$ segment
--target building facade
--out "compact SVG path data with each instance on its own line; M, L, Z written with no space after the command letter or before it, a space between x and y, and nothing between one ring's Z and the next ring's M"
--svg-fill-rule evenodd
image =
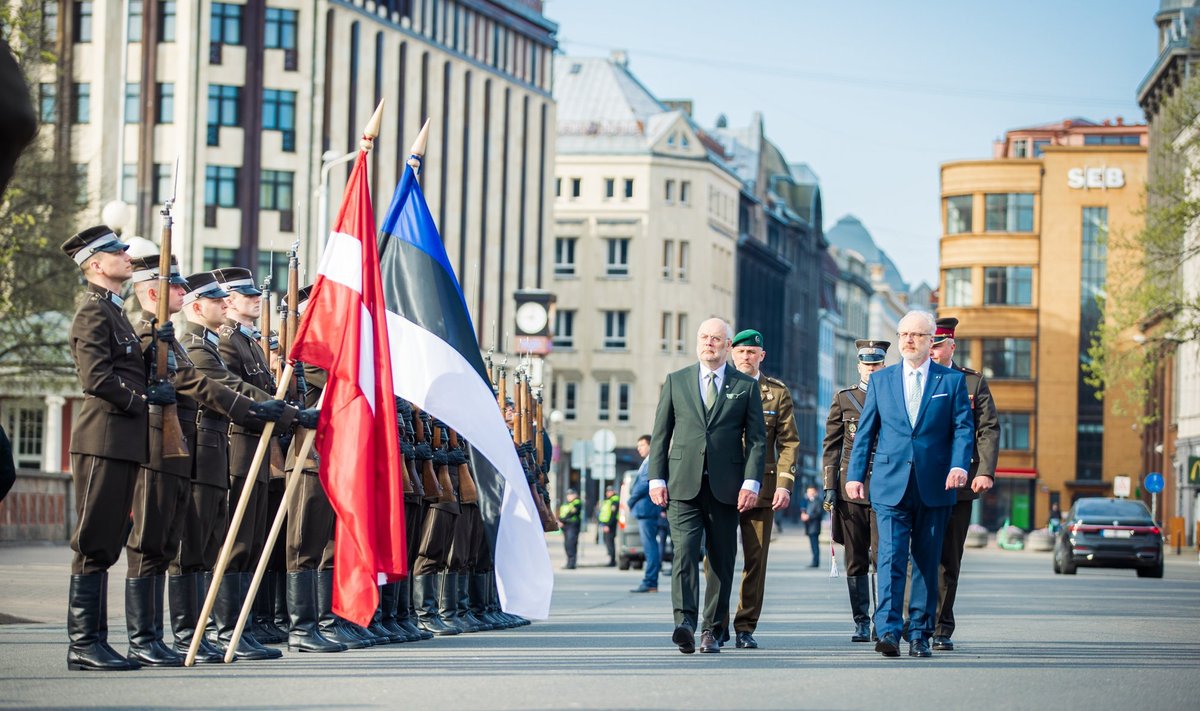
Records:
M1048 132L1044 126L1009 132L999 159L943 163L941 175L943 230L940 246L941 276L939 315L959 318L956 361L986 375L1001 419L1000 453L995 490L977 504L977 520L994 529L1006 520L1024 528L1044 526L1052 503L1066 510L1076 497L1111 494L1113 477L1126 474L1140 480L1139 433L1135 417L1117 412L1112 402L1099 400L1080 367L1103 313L1098 297L1104 295L1109 263L1122 258L1120 242L1109 238L1139 230L1142 193L1146 173L1145 126L1103 125L1073 119ZM1012 148L1049 132L1050 143L1039 146L1039 158ZM1119 137L1097 141L1090 136Z

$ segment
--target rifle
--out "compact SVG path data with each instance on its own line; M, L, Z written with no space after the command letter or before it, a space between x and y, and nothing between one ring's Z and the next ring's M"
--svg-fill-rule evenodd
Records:
M271 362L270 333L271 331L271 297L270 286L272 279L272 274L268 274L259 288L262 293L262 320L260 334L260 346L269 369ZM282 334L280 334L280 340L282 343Z
M416 462L413 439L409 425L409 417L411 417L411 408L407 407L405 402L397 397L397 434L401 443L403 467L404 494L406 498L414 495L423 497L424 493L419 479L416 474Z
M469 464L464 462L458 466L459 492L459 499L462 504L473 504L478 502L478 493L477 486L471 473ZM448 430L450 448L461 449L464 454L468 454L465 440L459 439L458 434L453 430Z
M436 501L442 498L441 488L433 467L432 460L418 456L421 460L421 488L425 499ZM429 416L413 405L413 431L418 445L424 444L431 447L430 440L426 426Z
M456 503L454 488L450 477L448 465L435 459L434 463L439 489L439 503ZM446 451L444 444L442 433L444 425L436 420L433 424L433 439L432 444L436 452L439 451L444 455Z
M551 532L559 530L557 519L550 510L548 493L540 481L540 469L536 460L536 452L532 435L532 401L528 376L522 378L523 369L518 369L516 376L517 415L518 451L534 503L545 532Z
M171 255L173 227L172 209L177 196L178 162L177 158L175 169L174 184L172 197L165 201L161 212L163 219L158 275L156 321L152 336L152 344L155 348L152 378L157 382L166 381L169 376L168 357L171 343L159 348L158 337L158 327L168 321L170 317L169 307L170 297ZM161 455L163 459L187 457L189 453L179 421L176 404L161 406L162 418L162 434Z

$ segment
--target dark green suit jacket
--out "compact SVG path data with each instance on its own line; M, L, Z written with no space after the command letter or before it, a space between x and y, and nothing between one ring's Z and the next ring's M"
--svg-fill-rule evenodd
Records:
M707 467L710 488L716 500L736 506L739 491L746 479L762 482L765 447L765 430L761 399L756 381L726 363L723 385L711 413L706 414L699 389L700 363L696 363L668 375L661 391L652 436L649 471L649 478L667 480L670 499L687 500L699 495L703 473Z

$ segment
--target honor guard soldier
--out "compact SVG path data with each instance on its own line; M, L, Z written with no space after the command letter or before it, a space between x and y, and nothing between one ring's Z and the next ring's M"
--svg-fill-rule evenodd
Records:
M957 490L958 498L946 527L940 564L938 608L932 645L934 650L949 651L954 648L951 638L955 628L955 621L953 611L965 542L974 502L982 493L992 488L996 468L999 444L999 425L996 407L986 380L979 372L959 365L953 359L956 345L954 336L958 318L937 318L930 357L939 364L964 373L975 423L975 448L968 474L967 486Z
M138 327L141 346L149 362L155 363L155 348L168 348L168 373L154 373L155 379L168 379L176 389L178 421L188 456L165 457L164 414L162 407L149 406L149 459L139 471L135 485L132 527L126 547L128 567L125 596L127 625L130 637L130 657L147 666L182 666L183 656L163 643L163 596L169 566L178 553L191 499L192 454L196 446L196 425L200 406L244 423L278 420L286 408L282 400L259 403L207 377L193 365L183 347L174 339L172 323L156 324L159 299L159 254L134 259L132 281L142 312ZM187 286L172 256L167 308L168 315L180 312Z
M109 671L138 669L141 665L118 654L107 642L107 570L116 562L124 545L139 465L148 459L148 406L175 403L175 392L169 381L148 385L147 368L134 328L122 310L123 300L117 293L133 273L126 246L104 225L81 231L63 243L62 250L77 263L88 283L70 330L70 349L85 397L69 443L77 522L70 541L73 554L69 592L67 629L70 642L67 658L68 669Z
M861 499L848 500L838 494L843 490L845 473L848 466L859 419L865 402L870 375L884 367L889 341L856 340L859 384L836 393L827 418L823 450L823 473L824 507L831 512L833 541L844 545L848 589L852 615L855 625L851 642L870 642L872 637L871 629L873 588L870 573L874 562L877 543L875 516L869 502L869 472Z
M734 619L736 647L753 649L759 646L753 636L762 611L768 554L775 512L788 508L795 481L796 461L799 439L794 419L792 398L786 384L761 372L761 364L765 359L764 338L758 330L748 329L737 333L732 342L732 362L739 371L757 380L762 403L766 434L763 481L755 507L739 514L744 564L738 606ZM727 625L722 624L722 636L727 639Z

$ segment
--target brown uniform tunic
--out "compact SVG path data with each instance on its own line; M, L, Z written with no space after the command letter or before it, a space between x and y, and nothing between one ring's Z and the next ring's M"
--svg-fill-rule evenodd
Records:
M845 472L848 467L859 420L867 391L859 385L839 391L835 396L827 418L825 439L823 445L823 488L837 491L837 499L832 518L832 531L834 542L844 544L847 575L851 577L868 574L874 561L877 544L877 532L873 512L869 503L870 471L864 483L864 498L847 500L843 487Z
M320 479L318 458L314 448L305 463L295 484L297 491L293 494L287 513L286 563L288 572L331 568L333 564L333 539L335 516ZM307 386L304 405L314 408L326 383L326 371L306 364L303 369ZM296 467L295 458L301 444L303 430L298 430L288 453L287 467L290 472Z

